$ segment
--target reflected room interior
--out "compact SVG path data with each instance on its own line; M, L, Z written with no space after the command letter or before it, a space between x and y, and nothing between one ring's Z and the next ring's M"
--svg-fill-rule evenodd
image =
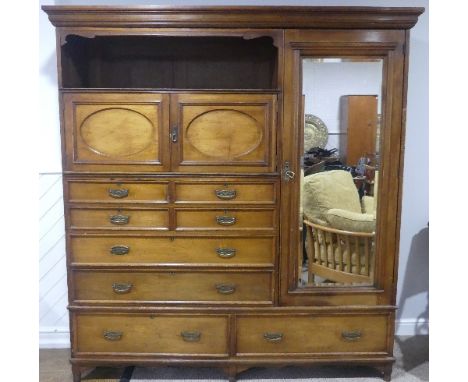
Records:
M299 246L298 261L298 287L374 286L377 196L379 168L379 148L382 108L382 82L383 60L379 58L303 58L302 63L302 93L301 118L302 144L299 227L303 244Z

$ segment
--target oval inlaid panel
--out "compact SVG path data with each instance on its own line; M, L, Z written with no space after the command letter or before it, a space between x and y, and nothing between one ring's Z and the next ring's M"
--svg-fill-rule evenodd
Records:
M150 120L143 115L133 110L121 108L111 108L98 111L87 117L82 123L80 131L83 140L91 150L98 154L111 157L124 157L136 154L147 148L152 142L153 130L153 126Z
M256 120L250 116L240 111L232 110L219 109L207 112L200 115L193 119L186 130L186 136L191 145L206 156L224 158L226 159L238 157L248 154L257 148L261 142L262 138L262 132L261 128Z

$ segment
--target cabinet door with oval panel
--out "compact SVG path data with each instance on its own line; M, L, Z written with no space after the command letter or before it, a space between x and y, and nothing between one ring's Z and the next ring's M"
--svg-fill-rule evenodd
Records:
M173 144L173 170L188 172L198 171L209 172L239 172L243 173L254 172L274 172L276 167L274 161L275 156L276 104L276 94L221 94L196 94L179 93L171 95L171 137Z
M169 104L167 95L163 94L77 93L72 92L63 94L64 120L65 131L64 137L67 155L65 159L65 169L71 171L136 171L159 171L168 170L169 160L169 153L167 148Z

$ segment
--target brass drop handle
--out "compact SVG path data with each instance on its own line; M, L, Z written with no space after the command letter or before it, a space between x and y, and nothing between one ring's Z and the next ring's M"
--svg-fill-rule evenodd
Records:
M235 256L236 254L236 249L230 248L217 248L216 251L219 257L224 258L231 258Z
M236 290L236 285L234 284L216 284L215 287L216 288L218 293L221 294L231 294L235 292Z
M115 225L125 225L129 223L130 217L131 216L118 214L119 215L112 215L110 218L110 222Z
M278 333L271 332L267 332L263 334L264 339L269 342L277 343L282 341L283 339L283 333L276 332Z
M230 200L236 198L237 194L236 190L222 189L220 190L215 190L215 194L219 199L226 200Z
M216 220L217 224L221 225L226 226L234 225L236 222L236 217L224 215L222 216L216 216Z
M123 245L117 245L112 247L111 246L110 253L113 255L124 255L129 253L130 249L130 247Z
M127 189L114 189L110 188L108 191L109 196L113 198L119 199L127 197L129 193L129 190Z
M104 331L103 336L106 340L111 341L116 341L121 340L122 336L123 336L123 332L117 331Z
M122 294L129 293L131 290L133 286L133 284L129 283L113 283L112 286L113 291L118 294Z
M201 332L197 331L183 331L180 333L183 340L187 342L199 342L201 337Z
M360 340L362 336L362 332L359 330L354 330L352 331L342 331L342 337L344 340L352 342L352 341L356 341Z

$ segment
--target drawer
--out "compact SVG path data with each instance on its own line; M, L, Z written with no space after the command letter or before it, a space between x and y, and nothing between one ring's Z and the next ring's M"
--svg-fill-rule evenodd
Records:
M83 208L79 208L70 208L70 212L69 216L70 222L70 227L74 229L112 229L125 230L129 229L168 230L169 219L168 210L164 209L115 209Z
M168 195L168 183L141 183L133 182L129 183L125 182L86 181L85 181L68 181L68 202L101 203L116 203L120 204L129 202L134 203L167 203Z
M274 229L276 225L275 213L275 209L191 209L176 209L176 225L177 229L201 229L224 230L267 229Z
M387 315L354 315L320 316L306 315L304 316L264 316L238 317L237 322L237 351L238 355L259 354L288 354L337 353L360 352L386 352Z
M192 203L214 203L239 204L243 203L248 204L258 204L275 203L276 199L275 188L275 183L240 183L212 182L208 183L194 182L175 183L175 198L176 202L181 203L187 202Z
M75 314L74 319L76 331L75 352L80 353L119 353L176 355L184 354L225 356L228 352L228 343L227 339L228 325L226 317L222 316L199 316L195 317L180 315L147 315L113 314Z
M70 243L72 263L90 263L95 264L106 263L115 264L142 263L165 264L195 264L234 265L252 264L273 265L276 251L274 237L223 237L215 238L193 237L170 237L102 236L95 237L85 236L71 236Z
M209 272L205 271L199 272L179 271L173 272L153 271L149 272L83 271L73 271L75 299L87 301L136 302L205 302L225 303L230 302L244 302L248 303L259 302L272 302L272 272L251 272L247 271L239 272Z

